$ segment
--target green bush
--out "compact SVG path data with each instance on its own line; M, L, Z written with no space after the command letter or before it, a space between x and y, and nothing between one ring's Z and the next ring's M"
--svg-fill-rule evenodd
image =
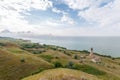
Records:
M83 64L85 65L76 64L75 66L74 64L74 69L80 70L87 73L95 75L105 75L105 72L98 70L98 69L88 65Z
M49 62L51 62L51 61L54 57L51 55L41 55L42 58Z
M45 46L43 46L38 43L24 43L26 44L21 44L21 47L22 49L27 48L43 48Z
M86 54L91 53L87 50L84 50L79 52L86 53L88 53Z
M72 69L74 64L73 62L69 61L67 65L65 66L68 68Z
M0 46L5 46L7 44L3 43L0 43Z
M34 51L30 51L34 54L41 54L43 52L47 52L44 50L32 50Z
M71 56L71 54L65 51L64 50L64 54L69 55L67 56Z
M32 71L32 75L42 72L42 71L46 69L43 68L39 68L39 69L33 72Z
M25 62L25 58L21 58L20 60L21 62Z
M78 59L78 55L74 55L74 59Z
M54 63L54 67L56 68L63 67L61 63L57 61L55 62Z

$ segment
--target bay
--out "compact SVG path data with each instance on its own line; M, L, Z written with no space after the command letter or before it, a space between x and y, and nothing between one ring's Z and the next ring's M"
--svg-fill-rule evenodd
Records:
M75 50L88 50L89 52L90 48L93 48L94 50L94 52L105 55L110 55L114 57L120 57L120 37L66 37L50 36L38 36L40 37L29 38L25 38L31 40L34 42L37 42L43 44L55 45L65 47L68 49Z

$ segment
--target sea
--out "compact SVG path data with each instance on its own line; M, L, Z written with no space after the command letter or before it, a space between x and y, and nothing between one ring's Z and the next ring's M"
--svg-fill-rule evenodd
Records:
M120 37L70 37L54 36L41 36L37 37L23 38L26 39L33 41L31 42L36 42L42 44L54 45L64 47L71 50L82 50L80 51L84 50L88 50L89 52L90 48L93 48L95 53L101 54L104 55L109 55L113 57L120 57Z

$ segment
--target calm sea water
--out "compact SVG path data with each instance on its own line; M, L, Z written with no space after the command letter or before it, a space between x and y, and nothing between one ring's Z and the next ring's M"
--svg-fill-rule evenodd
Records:
M45 36L47 37L43 36L42 37L30 38L26 38L32 40L34 42L38 42L42 44L47 44L60 46L65 47L68 49L77 50L89 50L91 47L94 48L94 52L96 52L100 54L110 55L116 57L120 57L120 37L56 37L50 36L52 37Z

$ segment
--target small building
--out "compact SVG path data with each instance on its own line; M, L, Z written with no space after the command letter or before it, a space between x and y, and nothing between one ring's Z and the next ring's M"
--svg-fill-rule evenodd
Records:
M96 63L100 63L101 61L101 59L100 58L96 56L96 57L91 59L92 62Z
M92 49L91 47L89 56L92 57L93 57L93 47Z
M101 62L101 58L99 56L95 55L94 56L93 48L91 48L90 51L89 57L92 62L96 63L100 63Z

